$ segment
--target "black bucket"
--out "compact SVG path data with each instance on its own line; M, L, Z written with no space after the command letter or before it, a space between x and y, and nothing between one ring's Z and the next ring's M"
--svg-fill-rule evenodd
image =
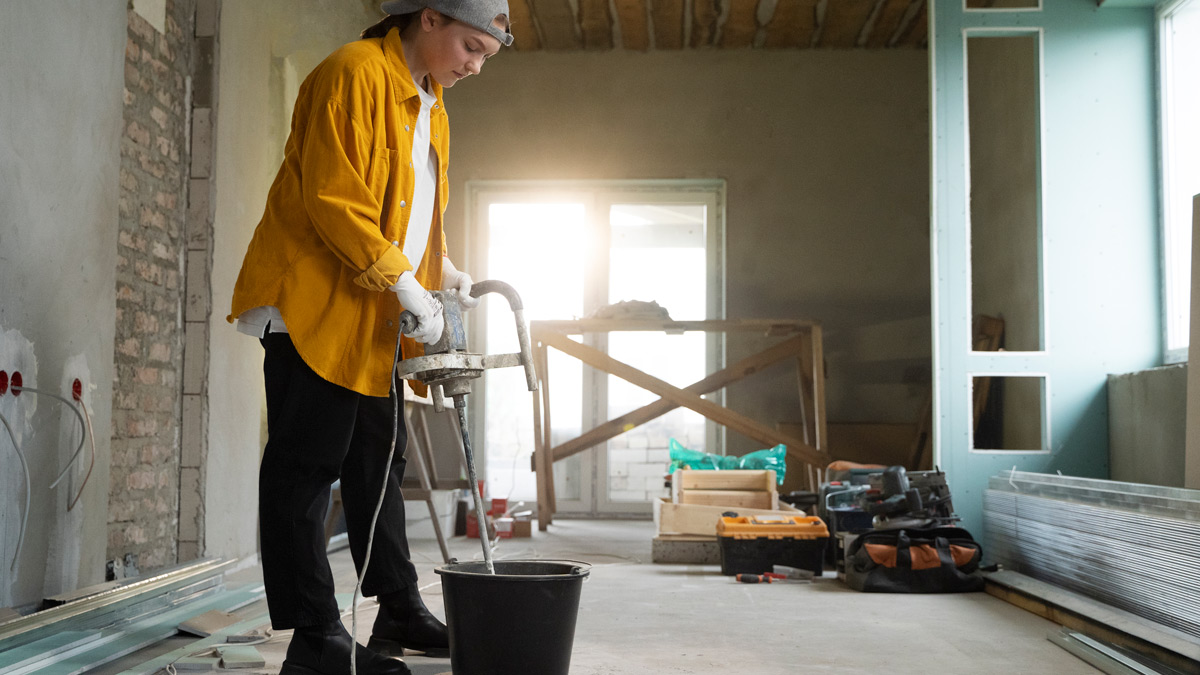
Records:
M589 573L590 565L571 561L506 560L493 562L496 574L489 575L484 562L452 563L435 570L441 577L449 636L451 665L454 675L568 675L582 583Z

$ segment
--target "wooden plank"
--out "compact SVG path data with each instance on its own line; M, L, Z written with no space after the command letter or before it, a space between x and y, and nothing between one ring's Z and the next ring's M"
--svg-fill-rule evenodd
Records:
M675 504L667 498L660 498L654 502L654 520L659 536L674 535L695 535L715 537L717 523L722 513L728 510L726 507L694 504ZM744 516L777 514L782 512L800 515L801 511L786 503L777 501L773 509L752 509L742 508L738 510L739 515Z
M816 465L825 466L830 461L827 455L794 438L789 437L752 419L678 388L608 356L600 351L575 342L565 336L548 332L544 338L547 345L552 346L594 367L614 375L696 412L752 439L770 446L785 444L790 454Z
M815 384L813 377L811 333L803 336L804 341L803 346L797 359L797 377L802 429L802 433L796 435L807 443L813 444L816 433L816 427L814 398L816 393Z
M513 46L517 51L535 51L543 48L528 0L509 0L510 22L510 29L514 37Z
M534 340L534 354L536 370L540 379L538 392L532 392L535 399L535 435L538 443L535 450L538 505L538 523L540 531L545 531L552 522L556 507L556 500L554 489L553 460L548 447L551 436L550 413L550 398L547 348L543 342ZM540 406L536 400L541 395Z
M774 491L776 483L776 476L774 470L677 470L672 475L673 484L678 483L680 490L705 489L703 490L745 490Z
M680 493L681 504L689 504L756 509L769 509L775 502L777 496L775 492L767 492L756 490L685 490Z
M1151 657L1181 673L1196 672L1196 661L1200 659L1200 647L1192 637L1123 610L1051 584L1034 579L1010 570L1003 570L986 574L985 592L1065 627Z
M733 0L730 5L729 13L721 31L720 44L721 48L743 48L752 46L758 27L757 15L759 2L752 0Z
M588 449L617 436L631 428L645 423L679 407L676 403L664 399L659 400L598 426L575 439L566 442L551 450L555 462ZM713 392L741 379L758 372L788 357L803 348L805 336L801 335L780 343L768 349L748 357L689 386L684 390L700 395Z
M813 447L824 454L827 449L827 427L826 406L825 365L823 347L823 332L820 326L814 326L812 332L812 370L810 375L814 383L814 391L813 402L816 431Z
M646 0L614 0L617 14L617 20L622 36L622 45L625 49L641 51L649 50L649 32Z
M441 528L441 522L432 497L433 484L430 480L434 462L432 446L426 435L422 442L416 442L415 434L410 433L414 429L413 416L413 406L405 405L402 412L404 414L407 427L410 431L407 450L412 450L411 460L415 460L415 467L420 484L421 500L425 501L427 507L430 514L431 523L445 563L450 564L451 558L444 534ZM409 458L408 451L405 457Z
M825 14L820 27L817 46L825 48L853 48L857 46L859 36L879 0L838 0L827 4Z
M928 43L928 14L929 10L928 3L924 0L920 0L922 6L907 27L902 29L901 34L895 43L896 47L915 47L924 48Z
M715 42L717 23L720 13L719 0L693 0L692 14L693 16L691 38L690 44L692 48L712 47ZM751 0L743 0L744 3Z
M575 50L581 48L581 42L577 33L577 27L573 11L568 0L530 0L532 12L535 21L541 30L541 41L546 50Z
M651 7L651 18L653 22L656 49L679 49L683 48L684 6L683 0L653 0Z
M916 10L922 0L886 0L877 15L866 43L867 48L883 48L890 45L892 39L900 28L911 10Z
M609 13L609 0L578 0L578 19L584 50L601 50L613 48L612 29L612 18Z
M765 48L810 48L816 28L816 8L819 0L783 0L777 4L774 15L766 27L766 39L764 44Z
M618 331L683 333L688 332L740 332L759 333L767 336L780 337L806 332L820 323L810 320L775 320L763 319L674 321L635 319L584 319L574 320L530 321L531 336L536 329L550 330L570 335L592 332L614 332Z
M543 345L541 353L541 361L542 371L545 375L540 387L543 393L543 440L544 446L548 447L552 436L552 429L550 403L552 399L550 387L550 377L548 367L548 348ZM556 488L553 471L553 457L548 452L545 461L547 470L546 474L547 480L547 491L549 515L547 524L551 523L553 515L557 510L557 503Z

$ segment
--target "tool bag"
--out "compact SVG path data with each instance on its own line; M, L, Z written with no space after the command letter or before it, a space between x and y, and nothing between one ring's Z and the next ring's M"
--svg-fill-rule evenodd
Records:
M937 527L926 529L904 529L867 532L854 539L847 552L845 570L847 584L855 590L869 592L914 593L945 593L983 590L984 580L976 574L982 555L982 548L966 529L955 527Z

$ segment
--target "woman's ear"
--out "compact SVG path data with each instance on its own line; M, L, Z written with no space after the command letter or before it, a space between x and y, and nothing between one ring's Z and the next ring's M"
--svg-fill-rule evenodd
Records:
M447 18L439 12L431 8L425 7L421 12L420 20L422 29L426 31L434 29L447 21Z

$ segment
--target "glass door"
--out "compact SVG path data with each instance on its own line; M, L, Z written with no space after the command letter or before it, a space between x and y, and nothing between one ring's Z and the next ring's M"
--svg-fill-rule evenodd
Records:
M608 240L607 302L657 303L663 314L677 320L699 320L707 317L707 273L706 234L710 205L703 202L675 200L676 195L608 195L601 207L607 215ZM706 433L708 424L703 416L684 408L678 408L610 440L601 456L598 478L599 511L604 513L647 512L655 499L670 494L664 485L671 441L691 449L716 452ZM609 356L680 387L704 378L708 364L705 333L616 332L606 335ZM599 398L607 403L598 423L612 419L653 402L658 396L609 374L600 384L604 389ZM652 305L643 307L652 312L658 309Z
M526 183L475 183L468 186L474 219L472 241L480 246L469 267L481 278L498 279L512 284L522 296L527 320L578 319L609 311L623 317L632 310L683 321L723 317L721 246L722 184L604 183L570 184ZM703 417L685 409L677 409L599 446L554 463L558 513L565 515L649 515L653 500L668 494L665 485L671 439L690 449L721 453L723 434ZM532 468L532 404L519 369L488 371L483 380L482 410L476 409L476 447L483 447L491 495L532 503L536 498L536 480ZM654 401L656 395L584 365L552 348L549 353L552 447L600 424ZM616 332L580 336L579 340L653 376L686 387L722 365L723 342L704 333ZM504 302L495 297L474 313L484 322L471 326L473 340L484 339L488 354L517 350L510 312Z

